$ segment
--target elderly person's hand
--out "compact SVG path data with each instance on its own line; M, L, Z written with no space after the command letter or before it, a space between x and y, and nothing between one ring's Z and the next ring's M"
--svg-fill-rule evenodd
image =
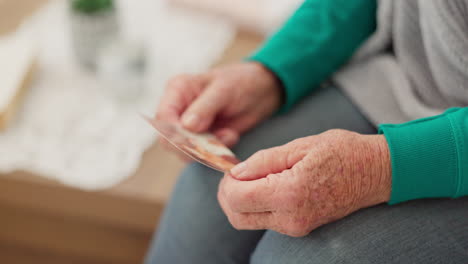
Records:
M297 237L306 235L317 227L344 217L357 210L384 202L389 200L391 185L391 168L387 143L383 135L363 135L343 130L331 130L319 135L297 139L285 145L257 152L248 159L235 167L223 178L219 186L218 199L231 224L238 229L269 229L288 235Z
M244 62L214 69L206 73L198 75L183 75L176 77L169 81L164 95L161 101L156 117L157 119L172 122L180 122L188 129L195 132L202 132L209 131L213 133L224 143L230 147L238 141L240 134L249 129L273 113L281 103L281 90L279 82L275 76L261 64L254 62Z

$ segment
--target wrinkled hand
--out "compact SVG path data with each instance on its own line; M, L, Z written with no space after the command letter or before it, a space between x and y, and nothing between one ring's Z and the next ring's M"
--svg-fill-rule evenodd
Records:
M297 139L285 145L257 152L248 159L235 167L223 178L219 186L218 199L231 224L238 229L268 229L296 237L304 236L317 227L344 217L357 210L384 202L389 200L391 185L391 168L387 143L384 135L363 135L343 130L331 130L319 135Z
M279 106L281 102L281 90L279 82L273 74L260 64L255 62L245 62L217 68L201 75L183 75L176 77L169 81L156 115L156 119L172 122L181 122L183 126L194 132L202 132L209 131L213 133L225 144L229 146L236 144L241 133L249 129L273 113Z

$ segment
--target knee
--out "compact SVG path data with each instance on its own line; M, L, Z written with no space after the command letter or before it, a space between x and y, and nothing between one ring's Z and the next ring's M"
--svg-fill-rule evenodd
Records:
M223 261L205 261L214 257L213 250L224 243L226 237L230 237L229 232L233 232L216 199L217 187L221 178L222 174L214 171L200 164L192 163L187 166L181 174L166 209L150 251L147 257L146 263L219 263Z
M360 250L357 245L356 241L352 242L336 237L335 238L325 237L314 232L305 237L295 238L270 231L267 232L258 245L252 256L251 263L257 264L292 263L312 263L310 264L328 263L332 264L339 263L362 263L352 257Z
M290 237L269 231L262 239L253 254L251 262L255 264L294 263L308 263L312 264L327 263L331 264L346 263L382 263L377 256L381 254L374 250L373 251L372 236L365 236L365 239L358 240L357 236L355 240L350 240L337 235L333 237L320 235L314 232L305 237L297 238Z
M254 255L255 263L324 263L446 263L450 255L450 263L466 263L466 251L460 250L467 243L468 237L460 231L468 222L459 219L468 219L468 214L465 209L468 199L464 200L430 200L413 202L391 207L383 205L362 210L345 218L312 231L308 236L301 238L292 238L271 232L264 236Z

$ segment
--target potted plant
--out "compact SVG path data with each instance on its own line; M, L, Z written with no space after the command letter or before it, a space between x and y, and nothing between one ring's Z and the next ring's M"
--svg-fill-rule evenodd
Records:
M99 55L100 50L111 41L115 40L118 36L119 32L119 28L115 4L113 0L70 0L70 20L72 44L75 54L79 62L80 62L88 68L95 69L96 65L96 61Z

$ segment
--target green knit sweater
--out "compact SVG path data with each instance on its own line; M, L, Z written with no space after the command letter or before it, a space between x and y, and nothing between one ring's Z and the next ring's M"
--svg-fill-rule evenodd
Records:
M250 59L261 63L274 72L281 81L285 90L285 103L282 110L286 111L330 76L346 63L360 46L376 29L377 3L373 0L307 0L283 27L264 44ZM379 132L385 135L389 145L392 167L392 185L391 204L420 198L457 197L468 195L468 108L451 108L441 115L396 125L385 124L380 126Z

